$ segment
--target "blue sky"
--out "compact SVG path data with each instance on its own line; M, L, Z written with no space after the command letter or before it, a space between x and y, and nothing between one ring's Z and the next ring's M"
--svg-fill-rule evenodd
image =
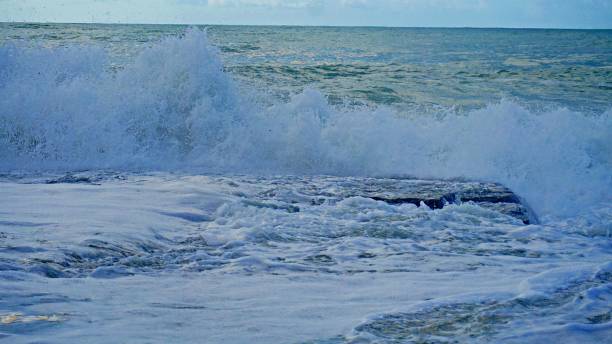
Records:
M0 21L73 22L144 23L219 24L324 25L403 26L435 26L454 27L459 26L482 27L544 27L567 28L612 28L612 0L0 0Z

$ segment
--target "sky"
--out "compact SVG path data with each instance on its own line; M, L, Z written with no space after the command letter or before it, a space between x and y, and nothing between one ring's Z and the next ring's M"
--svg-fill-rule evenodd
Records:
M0 0L0 22L24 21L31 22L83 22L116 23L234 24L245 25L322 25L345 26L397 26L420 27L528 27L559 28L599 28L612 29L612 0Z

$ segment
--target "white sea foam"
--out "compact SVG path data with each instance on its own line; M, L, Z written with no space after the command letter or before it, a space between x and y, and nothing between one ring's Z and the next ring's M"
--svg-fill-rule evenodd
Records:
M548 337L578 342L604 341L610 337L610 301L612 297L612 252L610 242L611 208L566 220L531 225L472 203L454 204L436 210L411 204L393 205L363 197L332 197L343 194L338 190L365 187L363 178L227 176L193 176L171 173L109 173L104 180L81 183L46 183L31 179L0 178L0 267L0 316L8 323L0 326L3 336L13 344L49 340L56 343L107 342L109 333L126 341L177 342L245 343L305 342L322 343L374 343L428 341L539 343ZM316 197L328 194L328 201L316 202L305 191L319 190ZM96 172L83 172L93 179Z
M236 173L279 173L357 175L411 175L420 177L481 179L504 183L526 199L539 215L571 215L592 204L611 201L612 177L612 111L597 115L587 115L562 108L534 113L511 101L503 101L464 115L448 111L438 114L398 113L388 108L341 108L330 106L322 93L310 88L286 101L267 106L238 87L223 67L218 50L210 44L204 32L192 29L182 37L168 38L147 48L130 64L118 70L109 67L107 52L94 46L71 46L55 48L10 43L0 48L0 170L64 170L94 168L214 171Z

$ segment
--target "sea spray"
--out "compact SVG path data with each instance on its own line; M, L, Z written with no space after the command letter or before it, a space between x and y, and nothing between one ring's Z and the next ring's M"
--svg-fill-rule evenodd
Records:
M222 54L198 31L160 41L159 36L181 35L184 27L155 25L1 24L0 53L0 319L0 337L15 343L39 341L88 342L112 337L130 341L260 343L291 341L321 343L452 341L481 343L604 342L611 337L612 267L611 261L612 205L610 194L611 134L608 87L610 33L593 31L465 29L213 27L208 33ZM363 99L376 99L371 106L358 106ZM538 220L522 205L527 202L537 213ZM464 180L501 181L505 186ZM293 96L276 93L276 85ZM395 178L405 175L433 180Z
M503 101L463 114L447 111L439 115L400 112L386 107L353 107L331 106L322 93L314 89L307 89L284 102L276 101L271 107L247 94L224 70L218 49L209 42L205 32L191 28L183 36L166 38L142 51L133 62L118 70L109 67L107 51L95 46L49 47L11 43L0 47L0 167L4 171L27 170L63 170L109 168L121 170L188 170L200 172L362 175L401 175L425 178L461 178L502 182L524 197L539 214L569 215L594 203L611 201L612 176L609 172L612 152L612 111L588 115L562 108L535 112L511 101Z

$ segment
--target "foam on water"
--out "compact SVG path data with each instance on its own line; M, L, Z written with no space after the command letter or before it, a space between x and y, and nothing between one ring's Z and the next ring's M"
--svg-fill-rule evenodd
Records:
M100 176L99 171L77 173L71 178L47 179L41 176L0 180L0 335L17 344L50 339L58 343L108 340L108 334L127 340L194 342L204 337L210 342L237 343L304 342L315 343L476 342L538 343L548 336L567 341L605 341L612 331L610 307L612 284L611 207L543 224L526 225L520 220L469 202L433 209L412 204L391 204L360 196L347 197L343 190L366 190L397 181L354 177L286 176L209 176L168 173L110 173Z
M23 170L36 171L112 168L123 170L187 170L207 172L361 175L411 175L420 177L481 179L504 183L526 199L540 215L571 215L590 205L611 201L612 175L609 171L612 163L612 110L595 116L560 108L535 113L511 101L503 101L466 114L443 110L436 114L398 113L387 107L331 107L322 93L310 88L292 97L288 102L262 100L237 84L223 68L219 53L202 31L190 30L184 36L167 38L147 48L130 64L118 69L109 67L107 51L93 45L50 48L14 43L0 47L0 169L7 171Z

